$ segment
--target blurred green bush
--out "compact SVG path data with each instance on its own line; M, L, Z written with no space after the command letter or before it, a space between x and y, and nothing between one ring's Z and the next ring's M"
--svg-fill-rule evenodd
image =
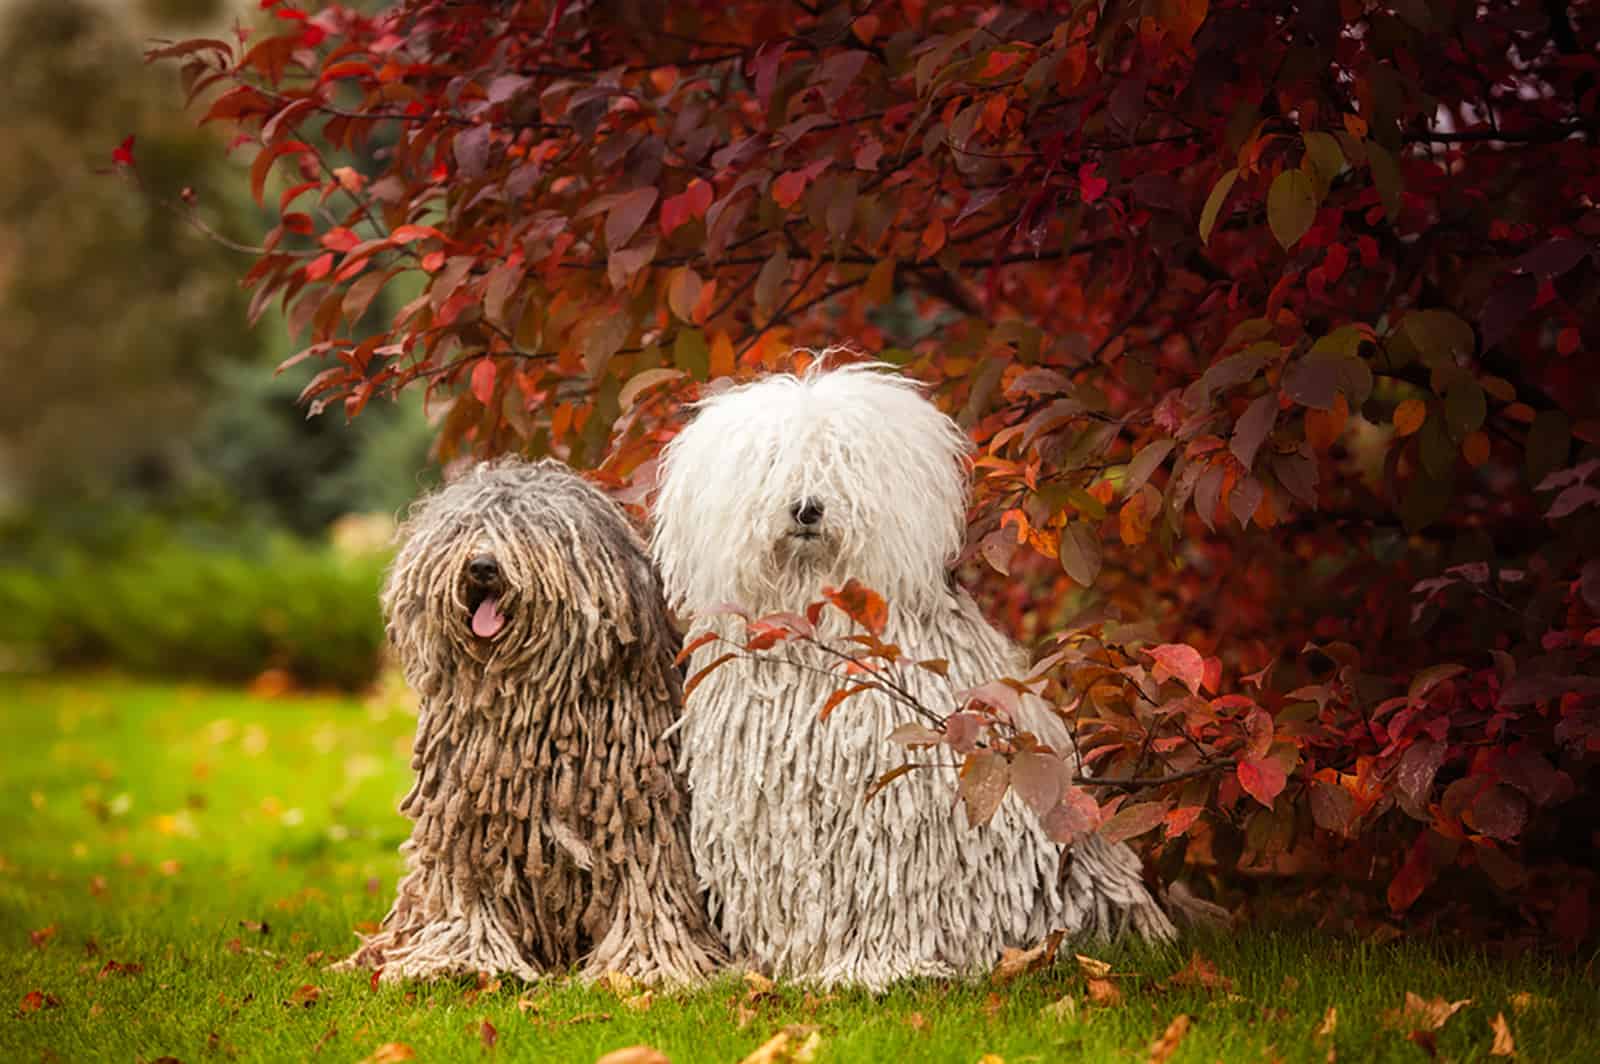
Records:
M384 636L377 598L387 555L345 553L325 544L278 533L221 534L215 527L188 529L148 515L100 513L98 526L87 534L63 535L61 523L14 528L0 534L0 655L15 667L108 666L146 674L225 681L248 680L269 669L282 669L304 686L358 689L373 681L380 666Z

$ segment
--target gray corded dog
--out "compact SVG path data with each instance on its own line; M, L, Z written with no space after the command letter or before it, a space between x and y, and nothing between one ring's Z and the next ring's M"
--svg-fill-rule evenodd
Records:
M382 596L389 633L421 705L412 761L417 780L400 809L416 823L404 850L408 868L388 917L343 966L382 968L386 979L475 972L506 973L530 979L579 964L587 977L614 971L645 981L688 983L709 975L724 954L709 925L690 861L687 799L674 767L677 742L663 736L678 717L682 691L673 660L679 643L642 544L614 502L560 464L509 459L479 466L414 506Z

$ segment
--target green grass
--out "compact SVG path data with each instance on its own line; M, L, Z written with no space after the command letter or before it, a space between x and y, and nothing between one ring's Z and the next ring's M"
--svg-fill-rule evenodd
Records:
M560 977L531 988L508 983L482 992L466 983L370 988L366 978L323 970L352 945L351 928L382 917L400 864L395 852L407 825L393 810L406 785L410 719L395 693L362 702L324 698L262 699L218 690L86 679L14 682L0 692L6 739L0 757L0 1060L362 1060L385 1042L405 1043L421 1060L502 1059L584 1061L637 1042L656 1046L676 1061L737 1061L790 1024L815 1028L821 1040L816 1060L976 1061L986 1053L1017 1061L1143 1061L1149 1045L1179 1013L1194 1020L1173 1061L1327 1060L1330 1044L1340 1061L1427 1059L1383 1018L1406 994L1473 1000L1438 1031L1437 1052L1453 1060L1489 1060L1491 1017L1506 1013L1522 1060L1600 1060L1600 1009L1583 969L1528 958L1509 967L1463 949L1408 940L1380 945L1308 935L1255 933L1197 943L1233 985L1232 992L1164 984L1185 962L1180 954L1109 951L1126 1002L1090 1008L1076 967L1062 965L1003 986L911 984L878 999L859 992L820 997L786 985L758 998L734 975L691 995L657 996L647 1010L632 1009L614 993ZM1076 1018L1058 1020L1040 1009L1069 995L1077 1001ZM1339 1021L1331 1040L1314 1035L1331 1005ZM1520 991L1538 999L1521 1013L1511 1003ZM483 1043L485 1020L498 1032L492 1050ZM38 946L29 934L53 927ZM60 1003L30 1010L28 1000Z

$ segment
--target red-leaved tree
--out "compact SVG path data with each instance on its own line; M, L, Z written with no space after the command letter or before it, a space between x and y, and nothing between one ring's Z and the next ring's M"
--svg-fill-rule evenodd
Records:
M156 48L248 157L253 190L278 216L246 277L256 315L278 306L321 369L304 399L355 416L373 399L415 386L446 402L440 453L549 452L593 469L631 502L648 494L655 456L706 382L793 366L795 346L844 342L923 381L979 444L968 577L1003 623L1048 654L1035 686L1073 718L1096 782L1067 778L1058 757L1005 728L1006 684L908 718L907 746L954 748L973 812L1013 785L1061 830L1140 839L1204 867L1305 873L1327 899L1369 892L1392 911L1430 920L1496 910L1569 943L1593 933L1596 763L1600 753L1600 377L1600 212L1600 18L1589 6L1550 2L1159 0L1089 2L594 2L403 0L376 14L263 0L265 30ZM870 635L875 596L855 587L833 597L868 629L847 684L889 682L897 653ZM356 327L381 291L417 293L376 335ZM756 626L743 653L805 634L799 618Z

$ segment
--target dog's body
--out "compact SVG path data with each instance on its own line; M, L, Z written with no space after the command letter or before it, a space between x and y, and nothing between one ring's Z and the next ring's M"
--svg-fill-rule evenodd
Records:
M386 979L488 971L530 978L578 965L590 976L614 970L645 981L692 982L709 974L723 954L707 919L690 862L687 809L669 732L682 697L673 659L678 643L642 544L614 503L557 462L502 461L478 466L413 509L383 595L389 635L421 703L413 759L417 782L400 807L416 823L405 849L408 868L389 916L344 965L383 968Z
M735 955L772 972L818 982L880 988L904 976L968 974L994 963L1004 947L1031 945L1052 929L1107 938L1128 931L1159 940L1172 936L1172 926L1143 886L1136 855L1093 836L1075 846L1062 881L1059 847L1013 794L986 828L969 828L949 769L912 772L864 804L866 787L905 758L887 737L910 713L880 691L855 695L821 722L818 709L843 680L833 655L792 644L773 662L737 660L707 674L688 700L683 727L697 869L710 891L712 912ZM883 638L913 659L948 661L948 680L912 667L896 674L925 706L949 708L953 692L1026 670L1022 652L985 621L971 597L951 585L948 572L964 538L967 438L904 380L860 368L766 378L709 399L666 452L652 545L673 605L710 613L729 602L756 614L798 610L852 576L885 594L892 608ZM1066 752L1073 749L1067 730L1048 709L1025 704L1016 723ZM738 640L741 622L710 614L698 622ZM698 671L725 650L714 643L697 649L689 668Z

